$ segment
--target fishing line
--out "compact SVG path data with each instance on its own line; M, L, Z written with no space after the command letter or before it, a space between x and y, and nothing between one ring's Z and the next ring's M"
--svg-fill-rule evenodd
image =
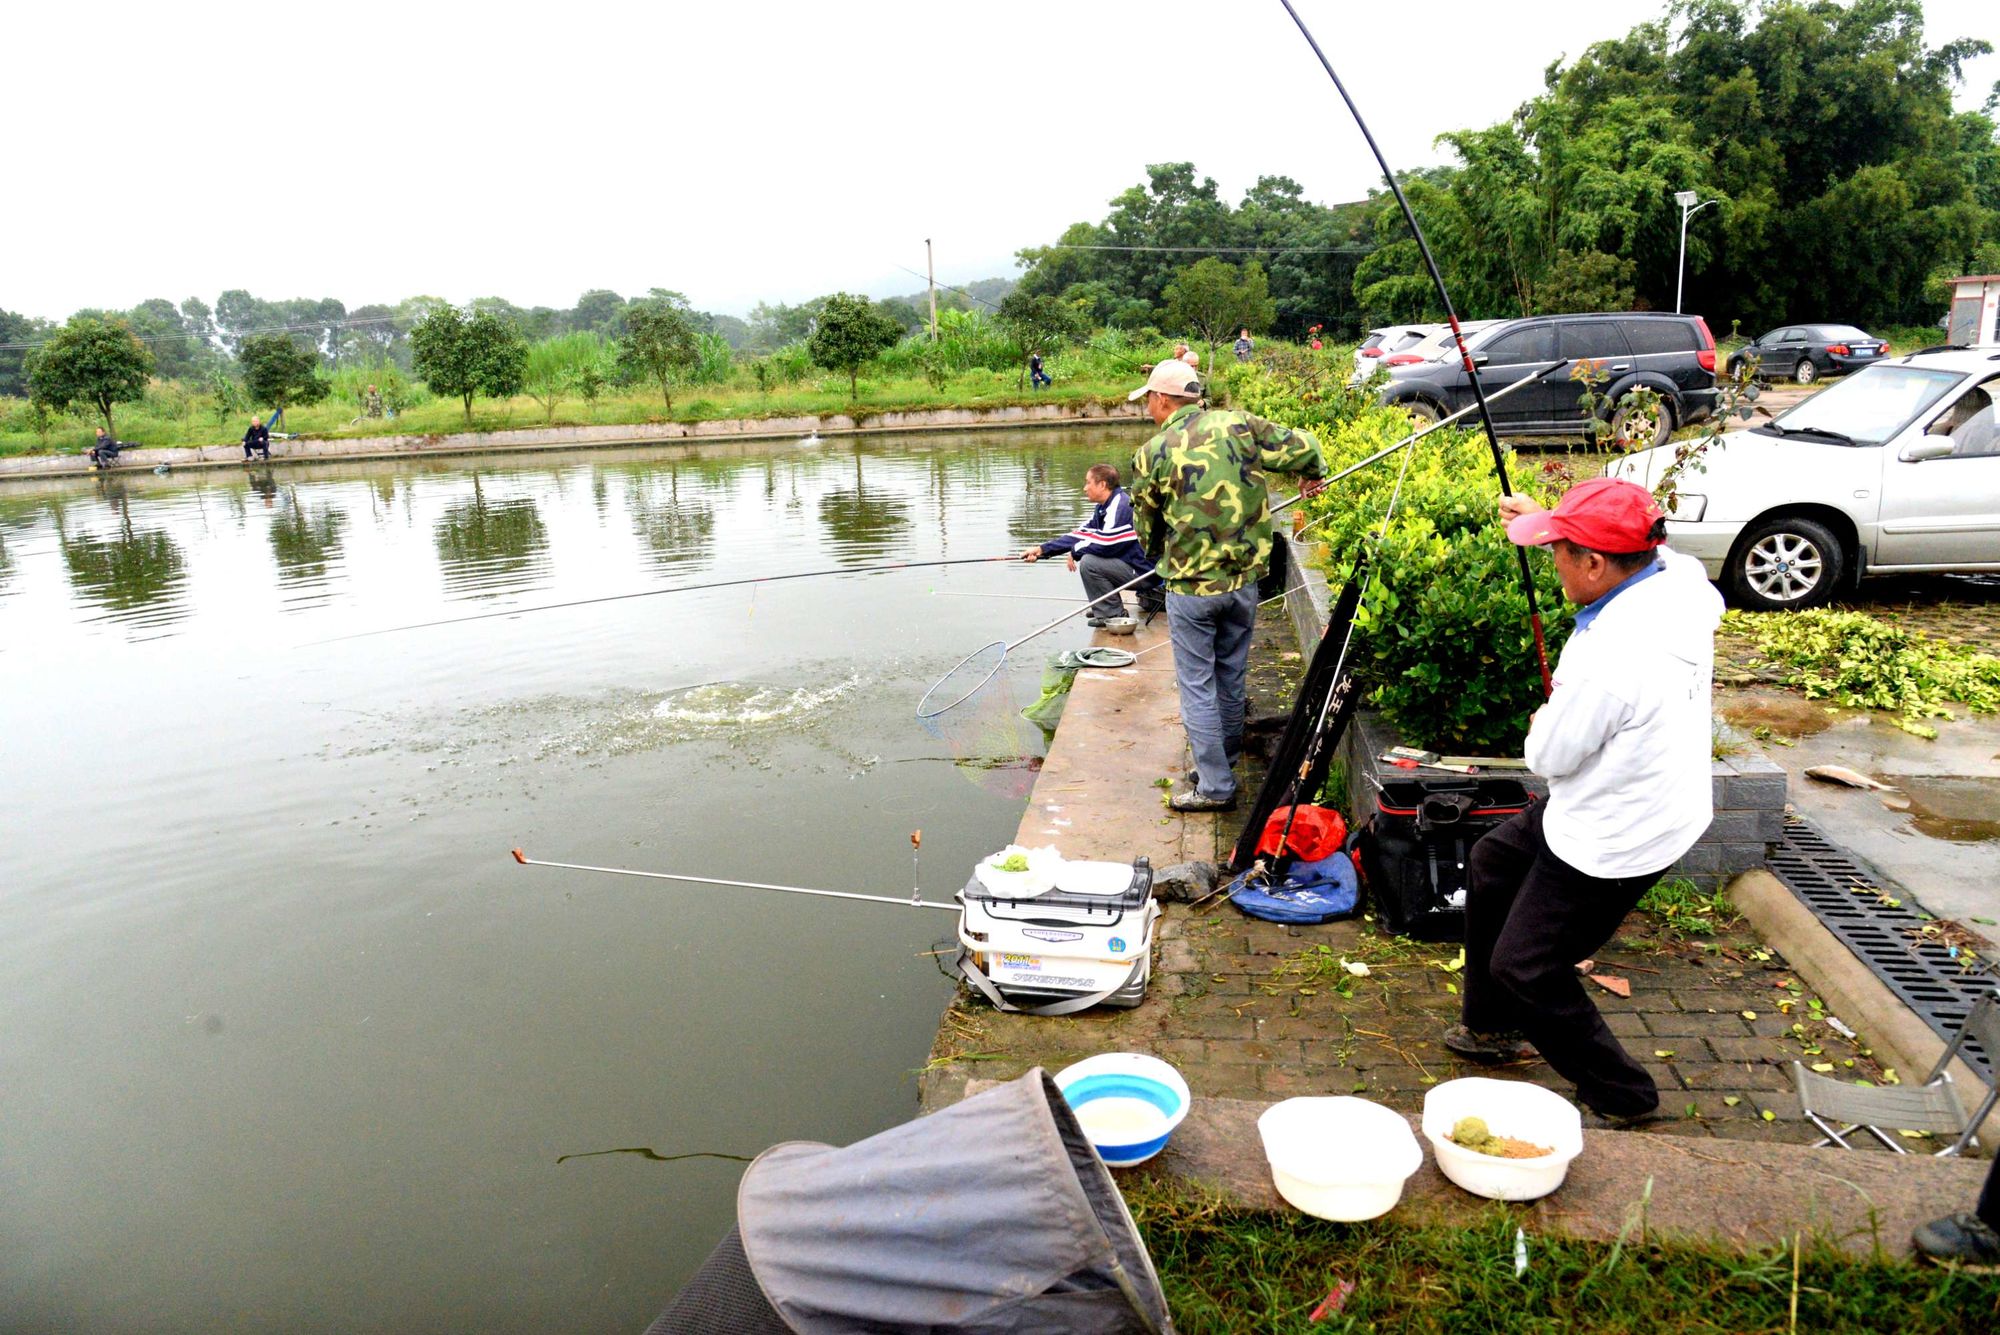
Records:
M1380 167L1385 180L1410 227L1446 315L1464 369L1468 377L1488 442L1503 497L1513 495L1505 465L1504 456L1477 368L1467 350L1459 319L1431 250L1409 202L1360 111L1314 36L1290 0L1280 0L1335 86ZM1520 580L1525 596L1545 696L1552 692L1552 681L1534 581L1525 548L1516 547Z
M1476 410L1476 405L1469 405L1380 450L1324 479L1324 485L1331 485L1387 457L1397 451L1408 447L1434 432ZM1558 360L1506 386L1490 396L1489 402L1494 402L1531 383L1539 382L1544 375L1568 363ZM1332 515L1331 510L1299 529L1301 534L1319 525Z
M917 718L929 720L948 712L984 687L1004 666L1011 651L1095 605L1093 601L1012 642L996 641L980 647L953 666L927 690L917 706ZM1469 406L1445 417L1321 481L1322 488L1404 449L1474 410ZM1498 399L1540 379L1550 371L1566 364L1559 360L1503 388L1491 397ZM1134 587L1153 575L1151 571L1101 595L1107 598ZM1268 513L1273 516L1301 500L1304 491L1273 506ZM961 679L942 694L951 697L948 701L931 708L932 699L956 675ZM1162 646L1156 645L1140 652L1139 657ZM1402 479L1400 473L1396 489L1399 495ZM1263 603L1275 601L1281 594Z
M302 648L407 631L662 595L839 575L869 575L903 570L1007 562L1021 564L1017 555L884 563L872 566L844 567L674 586L515 608L355 633L307 643Z
M875 902L901 906L940 909L956 913L960 905L924 900L914 896L908 899L778 884L738 881L712 877L680 875L641 870L570 863L529 858L517 847L510 852L518 864L687 883L769 890L811 896Z

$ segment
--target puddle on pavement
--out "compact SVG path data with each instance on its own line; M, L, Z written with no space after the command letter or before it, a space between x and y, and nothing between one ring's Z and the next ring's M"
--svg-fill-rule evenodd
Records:
M1932 838L1957 843L2000 841L2000 778L1906 778L1898 784L1908 802L1909 829Z
M1794 738L1819 733L1838 721L1844 711L1829 708L1824 701L1812 701L1791 693L1779 692L1747 691L1733 694L1718 701L1717 710L1728 722L1747 735L1757 737L1760 728L1781 736Z

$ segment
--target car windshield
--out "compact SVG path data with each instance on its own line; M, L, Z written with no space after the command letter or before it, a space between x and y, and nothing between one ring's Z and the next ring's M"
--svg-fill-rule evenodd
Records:
M1859 445L1878 445L1892 438L1920 414L1932 406L1964 378L1963 373L1949 370L1877 363L1821 391L1778 417L1773 423L1788 432L1831 431L1850 438Z

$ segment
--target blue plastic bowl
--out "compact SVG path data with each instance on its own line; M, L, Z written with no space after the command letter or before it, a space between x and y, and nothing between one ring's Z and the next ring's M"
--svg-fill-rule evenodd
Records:
M1113 1053L1092 1057L1062 1070L1055 1080L1100 1159L1109 1166L1127 1166L1146 1161L1164 1148L1189 1109L1190 1095L1184 1081L1169 1064L1141 1054Z

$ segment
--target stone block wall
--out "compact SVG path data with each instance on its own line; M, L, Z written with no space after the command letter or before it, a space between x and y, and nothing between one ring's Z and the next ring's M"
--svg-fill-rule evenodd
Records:
M1784 769L1758 753L1748 750L1714 760L1712 776L1715 817L1709 828L1667 875L1687 878L1708 889L1725 883L1737 874L1764 865L1770 844L1781 838L1787 795ZM1375 789L1369 780L1406 779L1418 776L1456 777L1442 771L1405 770L1382 764L1377 757L1399 741L1390 735L1379 716L1358 714L1343 740L1340 754L1346 766L1349 812L1358 823L1375 810ZM1323 573L1309 565L1309 551L1287 535L1284 540L1291 545L1286 610L1301 652L1309 658L1324 632L1331 601ZM1526 771L1494 770L1491 776L1519 778L1533 792L1546 795L1546 783Z

